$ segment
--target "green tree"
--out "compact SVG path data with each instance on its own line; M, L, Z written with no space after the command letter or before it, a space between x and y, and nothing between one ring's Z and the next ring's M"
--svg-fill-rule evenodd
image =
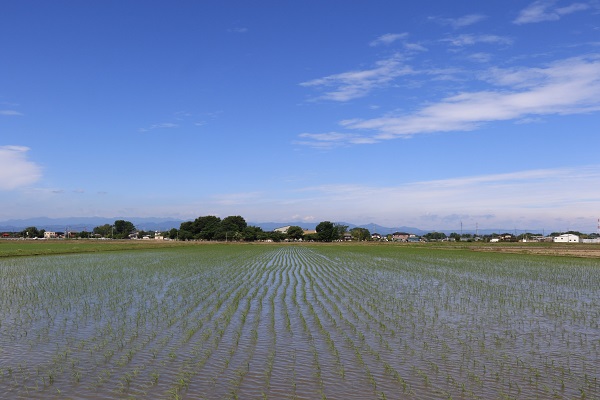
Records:
M457 241L460 241L461 239L460 234L456 233L457 232L452 232L449 236L449 238L453 239Z
M165 237L169 237L168 238L173 240L178 238L178 233L179 233L177 229L176 228L172 228L167 232L165 233Z
M131 233L135 231L135 227L133 223L129 221L123 220L116 220L114 223L114 237L117 238L124 239L128 238Z
M36 238L40 237L40 232L35 226L31 226L24 229L24 230L20 232L20 236L22 237L29 238ZM43 238L43 233L42 236Z
M228 216L221 221L221 230L233 232L242 232L248 226L244 218L240 216Z
M254 241L259 240L259 238L263 232L263 230L259 227L252 226L248 226L244 229L243 234L243 240L246 241Z
M213 240L217 234L220 228L221 220L219 217L214 216L202 216L195 219L192 225L192 233L195 239L209 240Z
M348 230L348 225L344 225L339 223L336 223L335 222L334 227L337 232L337 237L332 240L336 240L343 239L344 235Z
M286 232L288 238L294 240L299 240L303 238L304 234L304 232L302 228L298 226L290 226L287 231L287 234Z
M108 224L103 224L105 225L97 226L93 229L93 233L101 236L102 237L110 237L113 231L113 229L112 225Z
M221 219L215 216L201 216L192 221L188 221L181 223L179 231L179 240L186 240L199 239L202 240L213 240L220 229Z
M363 241L370 240L371 238L371 234L369 230L365 228L355 227L350 230L353 239L359 241Z
M316 227L316 229L318 240L325 242L331 242L339 239L340 235L339 230L339 226L334 225L331 221L321 221Z
M442 232L430 232L422 236L428 240L442 240L447 238L446 234Z

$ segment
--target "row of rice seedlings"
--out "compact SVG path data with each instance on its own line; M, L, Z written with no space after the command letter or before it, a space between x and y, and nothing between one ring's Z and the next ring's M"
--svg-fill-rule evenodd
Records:
M585 339L581 339L581 343L585 343ZM478 341L480 343L482 343L480 338ZM468 352L468 354L472 353L473 352Z
M382 355L368 344L363 333L357 329L356 325L347 319L338 306L332 299L328 297L323 288L326 288L328 293L334 293L332 286L337 286L337 281L327 280L331 277L327 275L319 275L319 282L322 284L317 286L317 291L325 300L331 306L332 310L337 310L336 317L340 319L339 326L339 332L344 338L348 346L353 349L357 361L364 371L367 380L373 388L374 392L381 397L386 397L385 391L377 391L377 379L372 373L364 358L368 353L377 363L381 364L386 374L399 384L402 385L403 392L412 393L409 385L390 364L382 360ZM321 311L331 320L335 321L335 319L318 297L315 302L320 306ZM360 341L356 342L349 337L346 331L352 332ZM333 321L333 327L338 329L338 323ZM387 344L384 339L380 335L380 340L382 340Z

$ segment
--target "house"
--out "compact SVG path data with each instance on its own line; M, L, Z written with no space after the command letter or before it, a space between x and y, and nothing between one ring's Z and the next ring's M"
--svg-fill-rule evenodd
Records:
M57 233L56 232L46 231L44 233L44 239L52 239L57 237Z
M345 232L342 236L342 240L345 241L352 241L353 238L351 233L349 232Z
M582 239L582 243L600 243L600 238L589 238L587 239Z
M400 241L404 242L408 241L409 237L412 236L408 233L402 232L394 232L392 235L392 240L395 241Z
M382 235L378 233L373 233L371 236L372 240L380 240L382 239Z
M289 229L292 226L285 226L283 227L282 227L274 229L274 232L278 232L281 233L286 234Z
M553 238L553 242L556 243L580 243L580 238L578 235L570 234L563 234Z

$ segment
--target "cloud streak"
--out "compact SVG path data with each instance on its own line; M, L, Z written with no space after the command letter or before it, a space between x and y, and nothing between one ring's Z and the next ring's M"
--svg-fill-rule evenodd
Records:
M512 22L519 25L520 24L535 23L549 21L557 21L563 16L577 12L586 10L591 7L585 3L573 3L565 7L555 7L556 1L554 0L540 0L532 3L520 12L516 19Z
M391 81L400 76L413 74L415 72L411 68L403 64L399 55L396 55L391 58L383 60L377 62L374 68L362 70L351 71L316 79L301 83L300 86L330 89L318 98L320 99L344 102L365 96L375 89L383 87L390 83Z
M0 110L0 115L5 116L22 116L23 114L17 111L13 110Z
M467 34L464 34L449 38L443 39L441 40L447 42L456 47L472 46L481 43L488 44L509 45L512 43L512 39L505 37L494 35L488 35L490 34L482 35Z
M431 17L428 19L438 22L443 25L451 25L454 29L458 29L475 24L487 18L485 15L479 14L470 14L457 18L445 18Z
M375 47L375 46L392 44L392 43L407 37L409 35L406 33L388 33L378 37L378 38L370 42L370 46Z
M42 171L41 167L27 158L27 153L30 149L23 146L0 146L0 165L3 165L0 169L0 190L7 191L16 189L21 187L25 187L34 183L40 179L42 175Z
M548 115L565 115L600 111L600 54L557 61L543 68L492 69L481 75L480 79L492 86L488 90L458 93L422 107L413 113L368 119L352 119L341 121L340 125L353 133L325 137L302 135L305 138L321 144L326 140L332 148L335 141L349 144L366 143L426 133L474 130L483 124L494 121L518 120Z
M600 164L591 166L530 170L511 173L474 176L437 180L414 182L396 186L381 187L361 185L324 185L302 189L300 193L311 196L312 200L324 205L322 213L329 212L345 217L359 209L375 221L392 221L397 224L414 224L418 226L448 229L446 220L458 215L467 220L487 219L487 223L511 228L510 224L525 217L531 223L535 220L552 220L582 218L589 218L597 213L597 205L600 201Z

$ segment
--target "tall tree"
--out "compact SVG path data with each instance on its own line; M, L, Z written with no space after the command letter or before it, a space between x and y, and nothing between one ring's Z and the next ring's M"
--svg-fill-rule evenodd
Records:
M30 226L23 230L20 234L22 237L29 238L35 238L40 237L40 231L34 226Z
M371 239L371 235L369 230L365 228L355 227L350 230L351 236L352 234L353 239L360 241L364 241L369 240Z
M123 220L116 220L114 223L114 236L117 238L122 238L120 239L128 238L131 233L135 231L135 227L133 223L129 221Z
M321 221L316 227L317 236L319 241L329 242L337 240L340 238L338 227L333 224L332 222L328 221Z
M334 226L337 232L337 236L334 240L342 239L347 231L348 229L348 225L344 225L339 223L335 223Z
M286 232L288 238L294 240L299 240L303 238L304 234L304 230L299 226L290 226L287 231L287 234Z
M110 237L113 230L113 227L109 224L103 224L105 225L97 226L93 229L93 233L101 236L102 237Z
M224 230L234 232L241 232L248 226L244 218L238 215L239 216L229 216L225 218L221 221L221 228Z

